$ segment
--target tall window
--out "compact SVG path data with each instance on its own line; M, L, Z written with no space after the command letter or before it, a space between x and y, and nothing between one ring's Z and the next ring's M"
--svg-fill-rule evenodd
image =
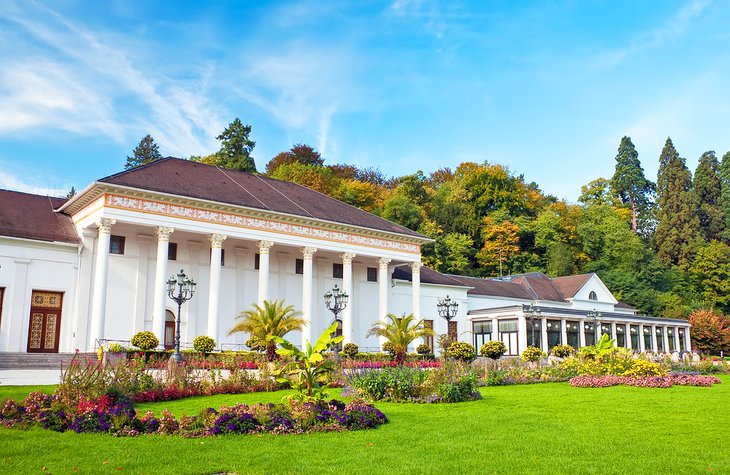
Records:
M657 352L661 353L665 352L664 343L664 337L663 328L661 327L657 327L656 330L657 348Z
M655 351L654 350L652 343L651 327L650 326L646 326L645 325L643 334L645 350L651 351Z
M378 275L377 268L373 267L367 267L367 282L378 282Z
M255 270L259 270L260 266L260 254L258 253L256 253L254 257L254 268Z
M302 259L296 259L295 262L295 274L303 275L303 268L304 260Z
M519 355L518 336L518 320L514 319L515 320L498 320L500 340L505 344L507 350L507 355L511 356L515 356Z
M611 335L611 324L609 323L604 323L600 325L600 335L607 334L610 339Z
M474 346L478 352L482 345L492 339L492 321L474 321L473 324L473 334Z
M110 238L109 249L109 253L123 255L125 250L125 236L111 235Z
M168 242L168 260L172 261L176 261L177 259L177 243L170 242L169 244Z
M637 350L637 352L640 348L640 343L639 326L637 325L630 325L629 329L630 333L631 343L632 349Z
M429 335L424 337L424 343L429 346L431 353L435 352L434 351L434 337L431 335ZM424 327L428 329L433 330L433 320L424 320Z
M343 277L343 264L339 263L333 263L333 278L338 278L342 279Z
M595 328L595 323L585 322L584 325L584 332L585 342L587 346L595 345L596 341Z
M580 344L579 328L579 322L575 321L566 321L565 324L566 324L567 344L571 346L575 349L578 349Z
M536 319L527 320L527 342L528 346L533 346L541 349L541 338L542 328L541 322L543 321L539 318L534 318Z
M548 351L550 351L553 347L562 343L562 339L561 320L547 320L547 331Z
M679 347L680 351L686 351L686 347L685 330L681 328L678 331Z
M616 323L616 345L622 348L626 347L626 328L625 324L620 324Z
M669 347L666 351L674 351L675 349L675 335L674 328L668 328L667 331Z

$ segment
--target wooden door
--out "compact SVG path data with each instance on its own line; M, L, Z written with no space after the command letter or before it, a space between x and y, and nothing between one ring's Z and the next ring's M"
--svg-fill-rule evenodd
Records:
M33 291L32 295L28 337L27 353L58 353L59 347L59 339L61 323L61 317L63 293L57 292Z
M175 321L165 321L165 338L164 345L165 349L173 349L175 346Z

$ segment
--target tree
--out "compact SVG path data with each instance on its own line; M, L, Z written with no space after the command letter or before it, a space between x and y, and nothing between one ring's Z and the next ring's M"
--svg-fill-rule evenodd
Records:
M276 354L276 343L271 337L275 336L282 337L292 331L300 330L309 323L300 317L300 312L295 311L292 305L284 306L284 300L278 300L272 301L264 300L263 305L254 304L253 309L245 311L236 316L237 322L227 335L239 332L246 332L260 341L266 344L267 361L273 361Z
M510 258L520 252L519 239L519 227L507 219L499 222L491 216L488 216L483 219L484 226L482 231L483 245L482 249L477 254L477 258L482 266L492 273L499 271L500 277L503 272L503 264L509 261Z
M725 242L730 243L730 152L727 152L722 158L719 169L721 196L719 205L723 221L723 238Z
M406 196L399 194L395 194L386 200L383 205L383 210L382 217L413 230L417 230L423 221L423 211L421 207L412 201Z
M730 344L730 322L727 318L717 314L712 309L698 309L689 314L689 322L692 326L691 331L692 345L693 349L697 349L704 353L717 354L721 351L727 351Z
M655 237L658 258L666 265L678 265L684 270L690 265L697 246L701 239L697 214L697 200L692 188L691 174L687 168L684 159L679 156L669 137L660 156L660 161L657 184L658 220Z
M125 169L130 169L153 162L162 158L158 146L151 135L148 134L142 138L137 146L133 151L133 156L127 156L127 160L125 165Z
M378 321L373 324L367 333L367 336L377 336L382 337L392 344L396 362L400 365L404 363L408 347L414 340L427 336L434 336L435 332L425 326L424 320L417 320L413 314L405 315L399 317L394 314L390 313L386 315L387 321Z
M730 310L730 247L723 242L713 241L703 246L698 250L697 255L689 271L693 289L700 297L704 305L716 306L725 311Z
M254 160L250 155L256 143L250 139L251 129L251 125L243 125L239 118L235 118L221 134L215 138L221 142L221 148L216 154L216 165L225 168L249 172L256 172L256 168Z
M334 174L329 168L317 165L309 165L297 162L294 162L286 164L282 164L275 169L272 175L275 179L287 181L299 184L326 195L336 197L341 185L341 179Z
M280 165L297 162L307 165L323 166L324 160L319 153L310 146L301 143L293 146L289 151L281 152L271 159L266 165L266 174L271 175Z
M77 193L77 192L74 186L72 186L68 193L67 192L66 198L69 199L73 198Z
M700 227L705 239L709 241L721 238L724 228L724 222L720 206L721 196L721 181L719 171L720 165L714 151L707 151L700 157L694 178L694 190L699 202L699 215Z
M655 184L645 178L643 169L638 158L638 154L629 136L624 136L621 140L616 157L615 173L611 181L611 188L623 203L629 205L632 212L631 228L635 232L641 232L641 221L645 221L651 205L651 199L655 191Z

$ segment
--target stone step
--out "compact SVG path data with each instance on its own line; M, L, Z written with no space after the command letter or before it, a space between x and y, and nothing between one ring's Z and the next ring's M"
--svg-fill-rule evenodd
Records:
M44 354L4 352L0 354L0 369L60 369L62 364L68 364L76 354L74 353L50 353ZM96 354L92 353L80 353L79 356L86 356L87 358L96 359Z

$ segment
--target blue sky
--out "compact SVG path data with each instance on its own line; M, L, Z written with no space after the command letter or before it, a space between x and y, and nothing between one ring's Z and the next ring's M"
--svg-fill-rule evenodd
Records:
M541 1L438 2L430 0L258 2L43 1L0 1L0 188L56 194L121 170L127 156L145 134L152 133L164 155L185 156L207 154L219 148L215 138L235 116L253 127L254 156L260 170L272 156L300 142L315 146L328 162L377 167L388 176L430 171L469 160L503 163L552 194L575 201L582 185L598 177L612 175L616 150L622 135L631 135L648 176L655 180L659 153L668 135L693 170L704 150L730 151L730 4L718 1Z

